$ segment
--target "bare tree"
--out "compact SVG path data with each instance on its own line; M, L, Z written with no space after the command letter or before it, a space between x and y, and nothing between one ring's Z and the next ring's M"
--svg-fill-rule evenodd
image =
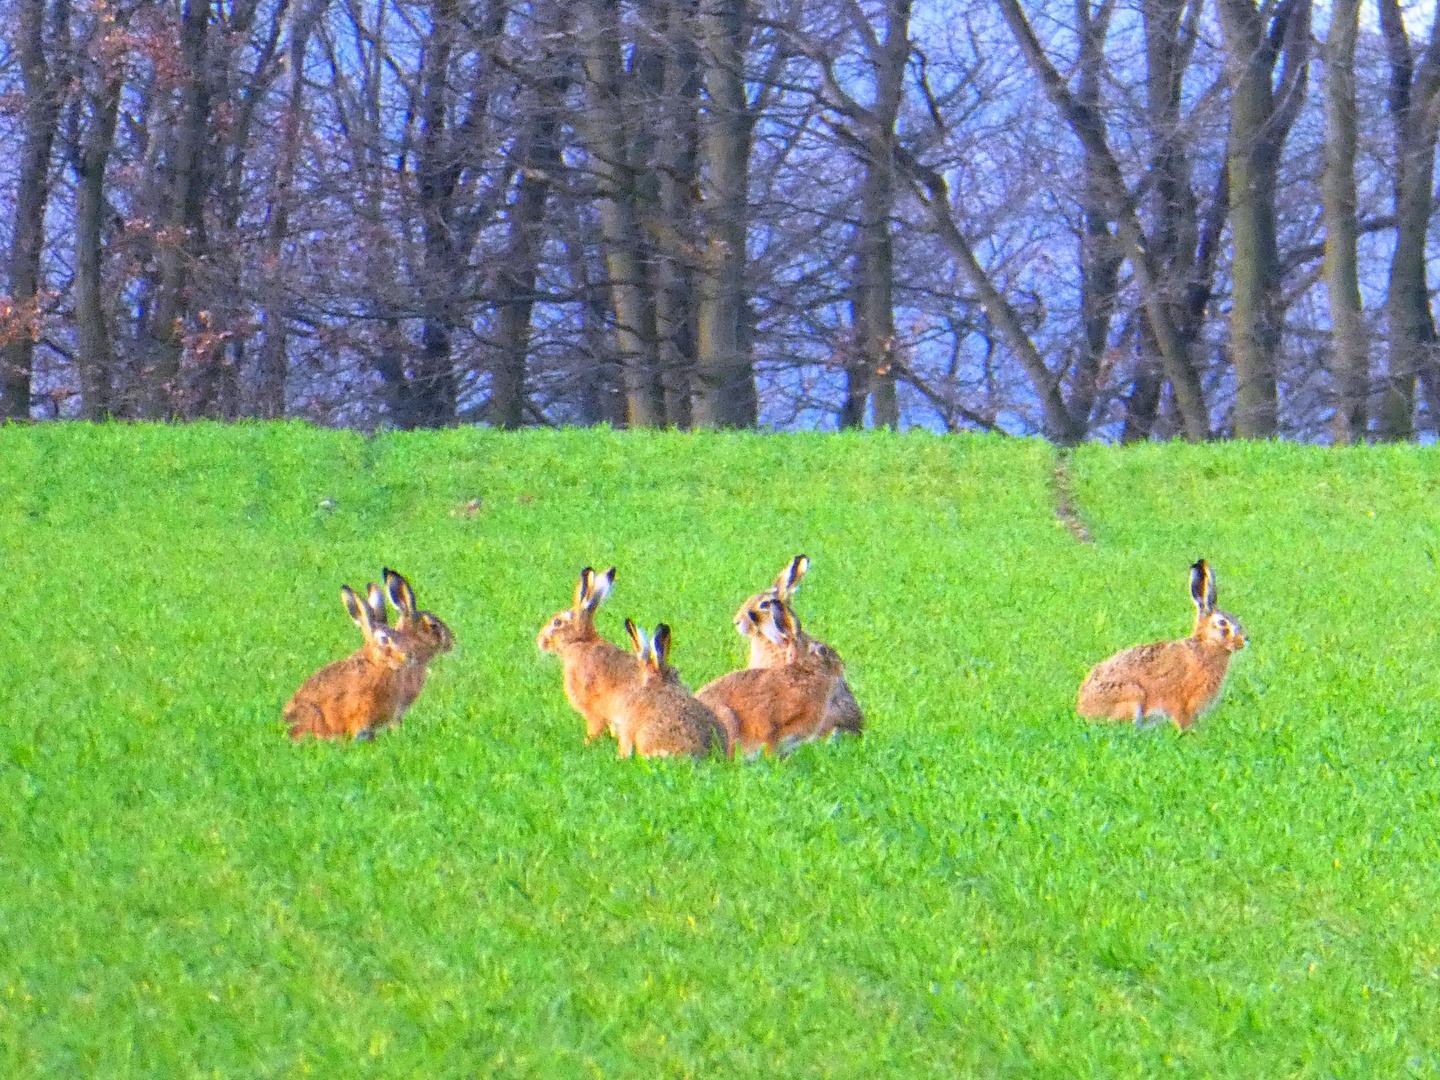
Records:
M1093 165L1092 181L1109 201L1109 212L1117 224L1117 234L1135 273L1143 299L1148 324L1164 362L1186 437L1197 441L1210 437L1208 412L1186 339L1175 322L1166 299L1152 244L1140 224L1133 195L1110 148L1103 120L1095 111L1073 95L1048 57L1016 0L996 0L1030 65L1034 69L1046 92L1091 157Z
M1356 0L1331 8L1323 84L1308 79L1311 0L937 0L922 13L908 0L586 0L515 5L489 0L109 0L70 11L73 0L4 0L0 134L17 152L0 162L0 243L9 298L0 391L5 415L210 417L306 415L324 423L403 427L456 423L801 426L907 425L1043 434L1059 443L1221 435L1405 439L1440 415L1440 366L1426 280L1440 81L1437 28L1382 0L1380 35L1366 31ZM1387 288L1384 324L1368 323L1359 299ZM1370 334L1389 371L1371 386Z
M1357 127L1354 63L1361 0L1332 0L1330 28L1322 52L1325 69L1326 154L1323 201L1326 242L1325 261L1330 313L1333 329L1331 371L1334 385L1335 413L1333 424L1335 442L1344 444L1363 439L1367 430L1367 404L1369 373L1368 346L1359 287L1357 197L1355 174Z
M745 59L749 28L745 0L699 0L699 21L706 108L700 135L704 164L702 217L705 243L699 273L693 420L697 426L724 427L753 426L758 416L754 380L742 329L745 314L745 271L748 223L748 184L752 121L745 86Z
M105 293L103 240L107 221L105 186L107 165L112 154L125 71L126 32L133 10L125 6L113 12L113 19L93 18L85 44L77 51L79 92L72 103L68 137L70 162L75 175L75 241L74 316L76 336L76 366L80 383L82 417L99 421L112 411L112 335Z
M1263 11L1251 0L1217 0L1225 42L1230 94L1228 169L1233 254L1231 262L1232 290L1230 346L1236 375L1235 434L1242 437L1268 437L1277 433L1278 411L1276 359L1282 341L1281 272L1277 237L1276 192L1282 148L1302 105L1307 85L1311 24L1311 0L1285 0ZM1273 76L1277 62L1282 64L1278 84Z
M525 371L544 235L542 229L549 190L560 178L564 169L559 146L560 101L570 79L562 75L539 79L524 101L524 128L518 137L516 151L519 180L509 210L508 239L499 264L496 301L498 320L496 352L486 416L492 424L508 429L519 428L525 421Z
M1083 340L1073 377L1069 407L1079 428L1088 429L1096 402L1105 358L1110 346L1111 326L1119 300L1119 276L1124 260L1121 248L1111 229L1105 161L1084 148L1084 175L1081 199L1083 220L1079 248ZM1075 8L1079 35L1079 75L1075 101L1094 115L1100 115L1102 84L1106 68L1105 44L1114 11L1114 0L1104 0L1098 8L1092 8L1090 0L1076 0Z
M290 323L288 291L290 271L286 248L291 241L291 218L297 202L296 177L306 123L305 68L311 37L324 12L327 0L300 0L291 9L285 49L286 84L279 119L279 141L262 242L260 316L262 339L255 368L252 411L259 417L271 419L285 415Z
M24 85L23 124L24 137L14 209L14 229L9 260L9 310L0 322L0 417L30 417L33 357L41 299L41 274L45 214L51 191L49 177L51 153L68 86L70 0L54 0L47 19L45 0L22 0L18 8L17 48Z
M1203 216L1192 178L1193 140L1208 90L1187 117L1183 112L1184 86L1200 37L1200 17L1205 0L1143 0L1142 9L1146 68L1144 90L1153 182L1148 204L1149 231L1158 272L1160 300L1193 362L1201 347L1206 310L1213 291L1221 235L1228 215L1228 173L1222 163L1216 171L1218 179ZM1163 357L1147 312L1132 324L1137 356L1131 392L1126 400L1122 442L1128 443L1152 437L1163 390Z
M853 138L863 167L850 289L854 330L853 353L846 368L846 399L838 421L842 427L862 427L869 398L876 427L898 427L900 417L896 391L896 333L894 311L894 246L892 234L896 194L895 155L896 126L903 101L906 67L912 51L909 33L911 6L909 0L886 0L879 15L884 29L878 31L857 1L845 4L845 13L865 59L873 102L854 116L860 121Z
M143 406L149 415L165 417L182 416L183 396L181 364L189 318L194 310L190 279L208 256L204 206L211 177L207 173L207 147L210 119L210 51L209 46L210 0L184 0L180 28L181 86L179 108L163 139L163 189L165 229L158 239L158 288L147 331L149 342Z
M611 296L627 389L627 423L634 426L664 426L664 397L659 375L653 297L649 287L642 227L637 214L636 172L629 158L617 0L586 0L578 7L586 80L585 130L591 170L598 188L599 210Z
M1389 333L1389 377L1379 410L1377 435L1386 440L1406 439L1413 434L1414 392L1417 377L1425 378L1432 417L1440 417L1440 375L1436 371L1434 348L1437 336L1429 301L1426 262L1426 246L1432 209L1433 181L1437 135L1440 117L1440 7L1436 8L1429 42L1417 61L1397 0L1378 0L1390 67L1389 106L1395 125L1395 155L1393 172L1396 243L1392 259L1386 308Z

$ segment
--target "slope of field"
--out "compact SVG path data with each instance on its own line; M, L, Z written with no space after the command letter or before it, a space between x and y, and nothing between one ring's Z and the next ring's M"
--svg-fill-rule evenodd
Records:
M447 432L365 437L298 426L64 426L0 429L0 561L9 616L0 627L0 1074L17 1077L566 1076L1433 1076L1440 1067L1440 719L1436 709L1440 456L1420 448L1329 450L1279 445L1081 449L1069 459L1076 502L1096 542L1079 544L1054 517L1052 450L1034 441L907 436ZM840 650L871 726L866 738L805 747L784 761L616 762L612 741L588 745L534 636L587 564L620 567L599 627L616 640L625 616L675 627L675 662L693 687L744 662L732 611L801 550L814 561L797 607L808 629ZM278 710L306 674L357 643L336 588L376 578L383 563L403 570L459 639L402 727L367 745L290 745ZM1202 554L1217 568L1221 601L1251 632L1219 706L1190 733L1088 725L1073 715L1074 690L1089 665L1122 646L1189 631L1188 564Z

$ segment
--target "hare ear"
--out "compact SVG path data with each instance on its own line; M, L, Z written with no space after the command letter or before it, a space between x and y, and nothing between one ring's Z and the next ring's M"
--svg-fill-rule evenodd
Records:
M792 607L787 604L782 606L782 611L776 620L789 638L798 639L801 628L799 620Z
M1214 593L1213 580L1206 560L1202 558L1191 566L1190 593L1200 616L1208 614L1214 608Z
M763 635L774 644L783 646L789 643L786 631L786 607L779 601L768 599L761 602L760 606L766 617L758 619L758 626Z
M624 627L638 658L644 659L646 643L642 631L630 618L625 618Z
M584 607L592 612L610 595L617 570L612 566L603 574L597 576L590 570L590 587L584 602Z
M777 597L783 601L788 601L798 590L802 580L809 568L809 559L805 554L799 554L791 562L777 577L775 584L775 592Z
M798 619L789 605L781 601L773 601L772 616L775 627L788 639L797 638L800 630Z
M573 599L573 609L578 612L585 607L585 603L592 589L595 575L593 569L587 566L581 571Z
M667 624L661 623L656 626L653 638L653 652L657 668L663 666L667 663L671 645L671 631Z
M374 621L369 608L348 585L343 585L340 590L342 599L352 619L361 630L367 641L373 637L374 629Z
M387 620L384 593L378 584L372 582L367 585L366 604L369 609L373 622L379 626L387 625Z
M413 588L404 576L386 567L383 572L386 589L391 602L399 613L407 619L415 618L418 606Z

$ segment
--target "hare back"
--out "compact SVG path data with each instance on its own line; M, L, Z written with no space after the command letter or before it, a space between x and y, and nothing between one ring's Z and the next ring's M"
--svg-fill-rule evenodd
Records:
M396 673L373 664L360 652L325 666L308 678L294 694L284 710L285 719L292 721L292 738L308 733L327 738L356 735L395 720L399 710L399 693Z
M784 741L805 741L824 733L822 723L836 681L834 677L792 665L780 667L746 669L722 676L697 692L696 698L719 717L728 708L738 721L735 746L747 755L767 747L778 751Z
M1097 688L1110 684L1138 683L1153 690L1186 680L1191 674L1195 665L1195 659L1184 641L1169 641L1136 646L1116 654L1096 665L1086 677L1085 683Z
M630 695L624 704L619 725L628 737L622 739L622 751L628 742L644 757L686 754L698 757L704 756L717 746L728 750L728 740L722 727L712 712L688 693L670 684L651 684Z

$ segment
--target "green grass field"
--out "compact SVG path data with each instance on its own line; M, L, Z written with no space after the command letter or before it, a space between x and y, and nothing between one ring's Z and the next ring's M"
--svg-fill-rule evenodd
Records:
M371 438L298 426L41 426L0 429L0 561L9 613L0 632L0 1074L9 1077L476 1077L1433 1076L1440 1072L1440 652L1440 450L1234 445L1079 449L1070 460L1076 499L1096 542L1081 545L1054 517L1052 449L1036 441L922 436L435 432ZM587 746L561 691L559 661L535 650L537 626L568 601L580 566L620 567L599 627L616 640L625 616L675 627L675 662L692 687L744 663L732 611L802 550L814 561L797 607L808 629L840 650L871 727L865 739L806 746L784 761L616 761L611 740ZM403 570L459 639L402 726L365 745L289 744L278 713L304 676L357 644L336 588L373 579L385 563ZM1190 732L1088 725L1073 714L1074 689L1089 666L1122 646L1189 632L1188 565L1202 554L1217 568L1221 606L1241 617L1253 642L1234 662L1222 702Z

